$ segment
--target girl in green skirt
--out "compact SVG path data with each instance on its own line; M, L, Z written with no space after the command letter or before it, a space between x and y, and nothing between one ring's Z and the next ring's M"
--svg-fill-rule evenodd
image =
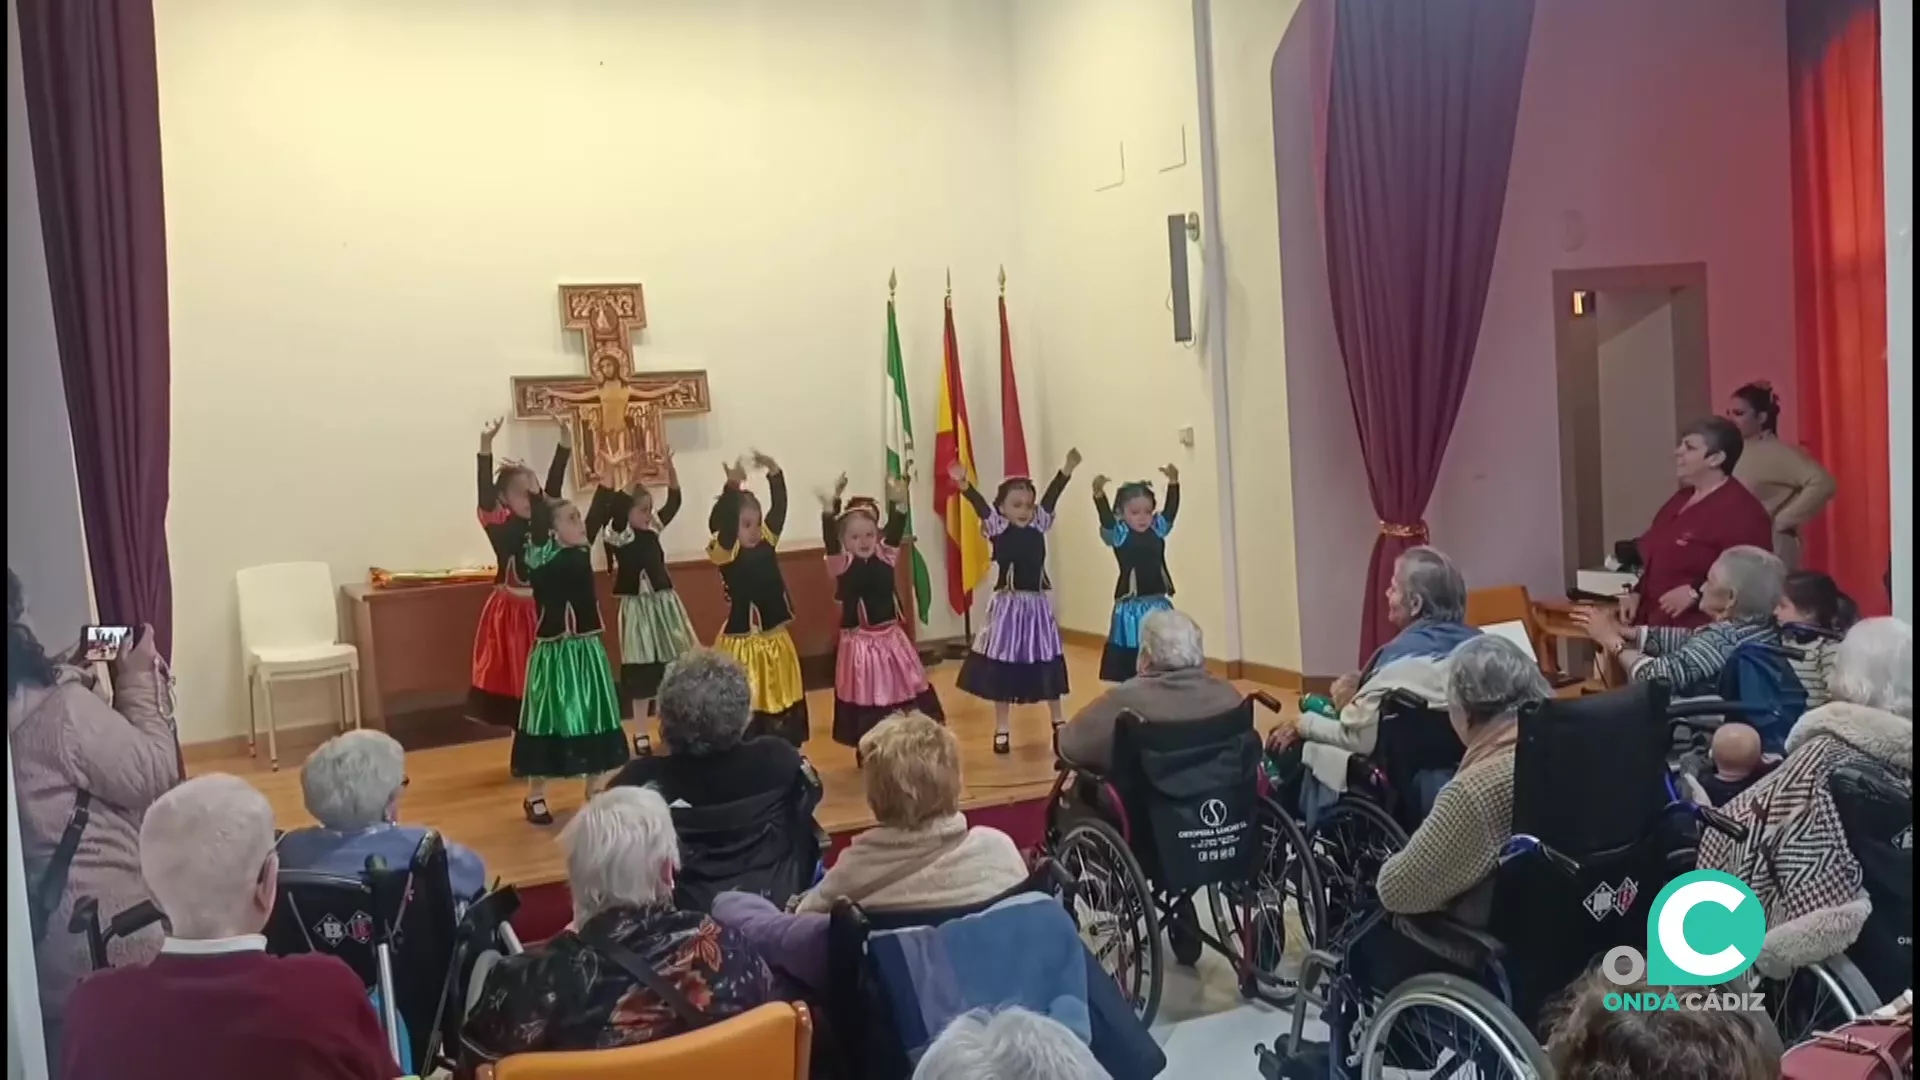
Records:
M600 778L629 760L627 744L620 721L620 705L605 648L600 639L602 624L597 604L588 533L579 509L569 501L541 499L533 507L525 558L538 617L536 641L528 664L526 690L511 755L512 775L529 779L529 792L522 806L529 822L546 826L554 821L544 798L545 779L556 777L584 777L587 799L595 793Z

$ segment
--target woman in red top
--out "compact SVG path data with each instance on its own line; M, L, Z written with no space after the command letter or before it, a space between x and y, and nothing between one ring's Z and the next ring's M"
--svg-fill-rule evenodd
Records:
M1746 545L1772 551L1772 521L1764 506L1744 485L1732 481L1732 473L1743 452L1744 441L1737 427L1723 418L1711 417L1684 428L1676 453L1676 473L1681 488L1664 504L1637 543L1645 568L1634 590L1622 598L1621 615L1631 624L1691 628L1706 625L1711 619L1699 609L1701 589L1713 564L1726 549Z

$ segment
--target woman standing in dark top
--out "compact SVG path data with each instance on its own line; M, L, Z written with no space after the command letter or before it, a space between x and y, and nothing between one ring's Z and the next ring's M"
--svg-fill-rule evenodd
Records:
M992 504L967 483L965 469L957 464L949 474L981 519L983 531L991 542L995 573L994 593L985 630L976 637L958 676L958 688L995 703L996 731L992 750L998 754L1009 754L1011 705L1046 701L1055 729L1065 723L1060 700L1070 688L1062 641L1049 593L1051 587L1046 572L1046 533L1052 528L1054 507L1082 458L1077 450L1069 450L1065 463L1039 498L1031 478L1010 477L1002 481Z
M913 710L944 721L944 711L915 648L902 625L894 572L907 522L908 490L904 479L891 479L887 491L889 505L883 528L877 502L860 496L841 504L848 477L842 474L831 497L823 500L822 533L841 611L835 682L834 741L857 749L862 736L891 714Z
M788 628L793 609L778 560L777 547L785 522L788 501L784 474L774 459L755 451L750 462L767 473L771 506L763 516L759 499L747 488L745 463L727 466L727 482L710 515L709 558L718 566L729 605L729 617L713 648L734 657L746 671L752 687L753 718L749 735L776 734L798 747L809 737L809 721L798 656Z
M1180 509L1180 491L1177 466L1169 464L1161 469L1168 482L1165 510L1159 510L1149 481L1123 483L1113 504L1107 503L1105 475L1093 480L1093 494L1103 540L1114 550L1119 572L1109 636L1103 650L1100 678L1108 682L1124 682L1137 676L1141 621L1151 612L1172 607L1173 584L1165 561L1165 543Z
M513 776L529 779L529 793L522 807L529 821L543 826L553 821L543 795L547 778L584 777L587 799L596 792L598 778L629 760L627 745L620 723L620 705L601 634L588 534L580 510L568 500L542 500L534 505L524 557L538 614L537 640L528 663L526 694L511 754Z
M667 665L695 646L695 635L688 615L669 574L661 538L662 531L676 517L683 502L673 455L667 452L668 492L665 503L655 512L651 493L641 484L623 493L598 488L586 518L589 538L604 538L619 609L622 715L636 718L639 728L633 739L636 754L651 754L648 716Z
M1708 573L1721 554L1734 546L1752 546L1773 551L1773 523L1765 508L1747 488L1731 478L1744 453L1744 440L1737 427L1723 418L1710 417L1684 428L1674 459L1680 490L1662 506L1637 544L1645 567L1634 589L1621 599L1621 615L1628 624L1656 627L1698 628L1712 621L1699 605Z
M542 496L536 475L524 465L510 461L496 470L491 446L504 420L497 417L482 427L477 464L477 517L488 538L496 563L494 588L483 607L474 642L467 715L473 719L503 727L513 727L519 720L529 657L534 644L536 620L535 606L523 560L533 502ZM560 424L560 441L548 470L545 497L559 498L571 452L571 433L567 424Z

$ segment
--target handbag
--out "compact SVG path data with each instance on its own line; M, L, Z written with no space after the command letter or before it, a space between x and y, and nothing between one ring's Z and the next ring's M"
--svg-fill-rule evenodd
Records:
M1884 1019L1869 1018L1851 1022L1833 1031L1816 1033L1812 1038L1788 1050L1781 1062L1781 1080L1902 1080L1913 1075L1913 1034L1910 1014Z

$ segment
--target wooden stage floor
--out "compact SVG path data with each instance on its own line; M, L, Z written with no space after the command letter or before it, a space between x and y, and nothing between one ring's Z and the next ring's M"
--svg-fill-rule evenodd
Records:
M401 804L402 821L434 828L481 854L490 875L518 885L535 885L564 879L564 868L556 840L559 828L582 802L581 785L573 780L551 784L548 795L557 825L543 828L527 824L520 808L525 785L508 775L508 739L490 739L409 751L407 758L409 785ZM956 690L957 661L938 664L930 673L962 746L965 787L963 809L1000 806L1044 798L1055 776L1047 711L1042 705L1014 709L1012 754L1000 757L991 753L992 705ZM832 693L826 688L808 694L814 735L804 751L822 776L825 792L816 819L831 833L854 831L873 825L850 749L831 742ZM263 744L258 759L244 753L188 753L189 773L227 772L247 777L269 797L281 829L313 824L302 803L298 766L315 743L311 737L302 744L282 736L282 770L269 771ZM1067 714L1099 694L1097 650L1070 644L1068 653L1073 691L1067 702ZM1267 688L1291 707L1296 694ZM1249 691L1262 688L1256 683L1241 683ZM1272 719L1260 713L1263 730Z

